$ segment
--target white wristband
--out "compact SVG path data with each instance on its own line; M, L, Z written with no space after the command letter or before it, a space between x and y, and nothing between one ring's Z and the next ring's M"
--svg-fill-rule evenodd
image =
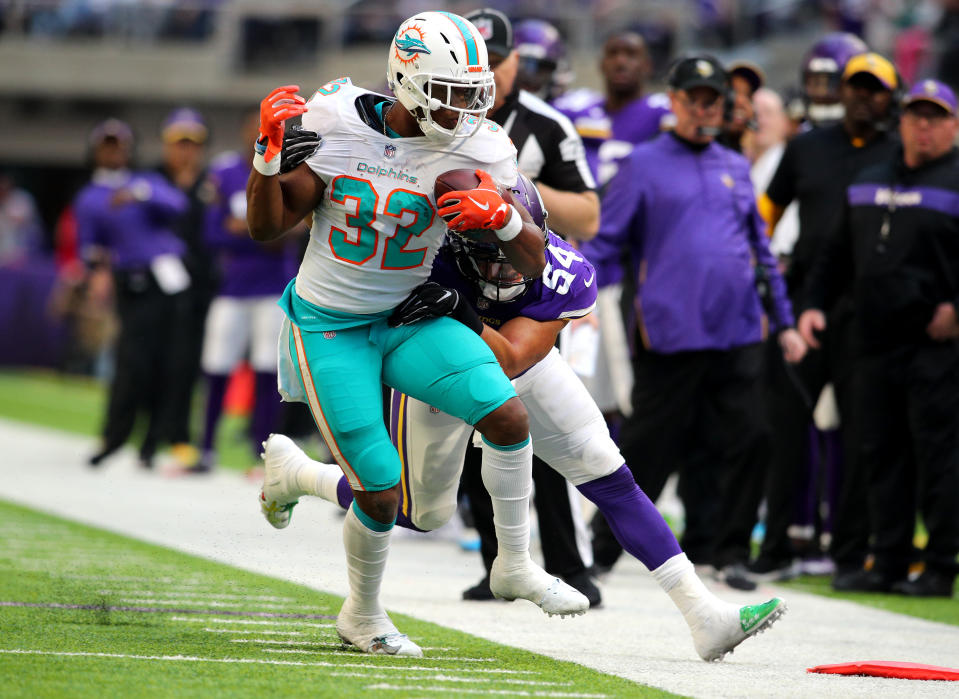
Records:
M523 221L518 211L510 204L511 213L510 218L503 228L495 230L495 234L500 241L506 242L511 240L518 236L522 230L523 226Z
M280 168L280 163L281 159L279 154L275 155L273 159L269 162L266 161L263 155L256 153L253 159L253 167L256 171L265 176L269 176L278 175Z

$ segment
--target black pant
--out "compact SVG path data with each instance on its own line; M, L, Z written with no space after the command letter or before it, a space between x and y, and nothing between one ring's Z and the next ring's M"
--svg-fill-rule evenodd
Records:
M584 572L585 567L576 544L574 521L570 504L568 487L566 479L535 456L533 462L534 502L539 523L541 545L544 559L544 569L551 574L564 578ZM493 521L492 502L482 482L481 471L482 450L469 445L461 483L461 491L468 496L475 527L479 533L481 541L481 552L486 570L490 571L497 552L497 543Z
M862 430L861 459L868 467L871 520L876 568L894 577L902 577L915 556L912 544L918 507L929 535L923 558L928 568L954 574L959 546L959 346L952 343L905 347L861 358L862 379L858 393Z
M214 294L214 288L208 280L202 280L201 284L194 283L184 294L188 311L184 325L171 341L183 345L173 350L184 357L183 370L172 377L172 383L169 388L171 399L176 407L171 411L171 422L167 425L164 437L172 443L190 443L190 427L194 390L199 377L206 316Z
M139 410L145 411L148 416L147 431L140 449L140 456L147 459L153 456L160 442L166 440L178 406L170 389L176 375L189 365L187 346L178 337L189 317L189 304L185 293L167 295L161 291L148 270L120 271L115 274L117 303L120 329L116 347L115 374L110 386L107 411L103 434L105 451L112 451L123 445L129 437Z
M768 454L768 435L762 414L760 377L763 359L761 343L724 351L703 351L661 354L640 349L634 361L633 414L622 424L620 448L638 484L654 502L658 498L671 472L680 471L679 491L686 510L686 529L681 543L691 560L698 563L711 563L719 567L748 560L751 535L761 495L763 470ZM595 519L594 554L598 565L612 566L622 549Z
M842 449L840 488L836 511L830 514L833 522L831 555L840 567L855 568L862 566L867 550L868 518L864 495L866 485L857 461L858 442L855 403L855 323L851 312L842 301L827 317L827 332L821 336L822 349L809 351L801 364L786 368L777 341L768 340L766 366L764 374L764 396L771 433L771 454L765 480L765 496L767 503L766 532L761 551L762 555L775 559L785 559L793 556L787 530L797 509L797 495L801 492L800 481L809 456L808 439L813 409L823 387L829 382L833 383L842 423Z

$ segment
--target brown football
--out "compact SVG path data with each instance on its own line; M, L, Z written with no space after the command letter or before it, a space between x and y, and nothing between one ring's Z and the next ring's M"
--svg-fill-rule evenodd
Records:
M438 201L445 193L452 191L462 191L476 188L480 183L479 177L475 173L475 169L462 168L447 171L437 176L434 185L434 200ZM461 235L475 240L487 242L499 242L494 231L479 229L471 230L456 231ZM512 203L512 197L503 197L507 202Z
M434 196L437 201L444 194L450 191L460 191L473 189L479 185L480 181L474 169L464 168L447 171L439 175L436 179L434 185Z

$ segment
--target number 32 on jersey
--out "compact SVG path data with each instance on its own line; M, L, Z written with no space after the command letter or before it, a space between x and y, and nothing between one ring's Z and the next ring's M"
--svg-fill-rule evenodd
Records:
M410 244L432 225L435 213L428 197L422 193L404 189L395 189L388 194L381 207L380 197L369 180L343 175L333 179L328 187L332 207L346 211L347 231L331 226L329 239L331 250L336 258L357 265L364 265L376 255L380 231L395 227L395 233L387 239L379 263L379 268L393 270L414 268L423 265L428 247L407 248ZM399 224L407 212L413 214L413 220L404 226Z

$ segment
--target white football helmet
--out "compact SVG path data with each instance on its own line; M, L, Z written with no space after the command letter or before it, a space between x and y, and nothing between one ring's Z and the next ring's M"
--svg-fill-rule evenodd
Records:
M399 101L416 119L422 132L429 138L448 141L459 136L469 136L477 131L494 100L495 90L493 74L489 67L486 43L474 25L462 17L448 12L428 11L417 14L403 22L393 38L390 49L387 76L389 86ZM458 114L457 123L451 128L444 127L433 119L432 112L440 109L448 109Z

